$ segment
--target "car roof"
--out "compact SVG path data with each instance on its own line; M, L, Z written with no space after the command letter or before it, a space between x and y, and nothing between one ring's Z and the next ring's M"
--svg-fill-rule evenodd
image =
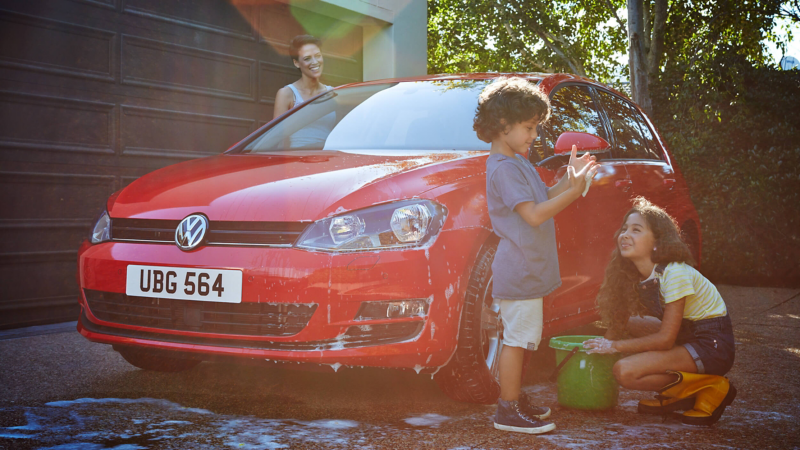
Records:
M572 74L562 73L537 73L491 72L477 72L475 73L439 74L432 74L417 76L383 79L351 83L336 87L338 88L386 83L401 82L428 81L462 80L466 81L473 80L485 80L494 79L500 77L518 77L527 79L534 82L537 82L544 92L549 93L551 89L560 84L567 82L577 82L603 88L627 99L628 96L606 85L591 79L585 77Z

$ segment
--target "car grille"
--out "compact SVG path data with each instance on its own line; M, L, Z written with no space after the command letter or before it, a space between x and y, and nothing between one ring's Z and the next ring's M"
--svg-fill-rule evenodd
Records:
M91 332L115 336L175 343L215 346L219 347L264 350L293 351L316 351L335 350L392 344L411 340L419 336L423 329L425 323L421 320L375 325L350 326L343 335L333 339L306 341L285 341L279 342L273 341L233 339L227 338L211 338L195 336L168 334L138 330L123 329L100 325L90 322L83 312L81 318L81 324Z
M211 221L206 236L206 245L247 246L291 246L309 224L301 222L253 222ZM160 243L174 243L176 230L181 220L127 219L113 218L111 235L113 241L126 241Z
M257 303L229 303L207 302L129 296L125 294L95 291L86 289L84 291L90 311L99 319L114 323L162 329L222 334L230 334L256 336L287 336L296 334L304 328L317 308L317 304Z

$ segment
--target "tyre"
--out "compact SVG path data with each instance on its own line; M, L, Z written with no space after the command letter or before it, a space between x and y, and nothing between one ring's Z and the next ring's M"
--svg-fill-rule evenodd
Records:
M491 293L492 281L491 265L497 249L497 241L486 243L480 251L467 286L461 318L457 348L451 360L434 375L434 379L442 391L451 398L457 401L485 404L494 404L499 396L500 388L498 383L499 359L502 348L502 322L500 318L498 305L494 305Z
M144 370L162 372L180 372L189 370L193 368L201 362L201 360L187 357L183 354L176 352L154 350L129 347L119 347L115 346L114 348L127 362L136 367Z

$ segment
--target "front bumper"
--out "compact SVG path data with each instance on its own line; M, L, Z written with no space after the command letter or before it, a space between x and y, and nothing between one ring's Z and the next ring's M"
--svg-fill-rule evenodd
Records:
M255 248L205 247L193 252L183 252L173 245L111 242L93 246L85 242L79 253L79 280L82 290L79 332L92 341L116 345L130 345L193 353L200 357L226 355L248 358L336 365L412 368L425 372L446 364L456 346L463 294L472 264L471 246L458 245L466 239L476 239L472 232L458 230L441 233L429 248L378 252L329 254L289 248ZM266 336L257 326L252 333L242 333L243 328L212 328L191 330L179 323L188 308L195 314L220 316L218 311L203 311L210 303L177 301L160 323L125 320L123 311L136 312L125 307L116 315L100 311L91 296L124 299L127 264L243 270L242 305L251 309L273 305L297 306L303 304L314 308L305 326L294 327L300 331ZM375 320L355 320L362 302L427 298L429 302L428 316Z

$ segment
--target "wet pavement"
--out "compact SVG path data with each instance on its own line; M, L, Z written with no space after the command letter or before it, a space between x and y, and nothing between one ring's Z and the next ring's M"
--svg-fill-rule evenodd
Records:
M551 351L545 351L533 360L524 389L552 408L557 429L545 435L532 436L499 432L491 427L494 407L453 402L440 392L430 376L409 371L351 368L340 368L337 373L297 371L290 366L205 363L186 373L166 374L141 371L127 364L110 346L88 342L74 331L74 324L5 331L0 334L0 449L272 449L277 448L340 449L425 448L450 449L561 448L691 448L800 449L800 289L719 287L731 310L737 343L737 360L729 377L739 390L737 398L714 427L687 427L676 420L636 414L637 400L649 397L649 393L621 390L618 407L607 411L578 411L557 406L556 384L545 381L553 366Z

